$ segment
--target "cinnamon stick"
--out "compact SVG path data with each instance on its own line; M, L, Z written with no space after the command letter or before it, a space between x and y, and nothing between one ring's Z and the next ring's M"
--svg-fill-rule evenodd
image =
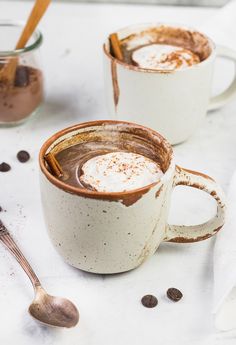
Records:
M123 61L123 55L117 33L113 33L109 35L110 44L112 49L112 53L114 56L116 58L121 61Z
M52 173L54 175L57 177L61 177L63 176L63 172L61 167L59 163L53 154L50 152L44 157L46 161L49 166Z

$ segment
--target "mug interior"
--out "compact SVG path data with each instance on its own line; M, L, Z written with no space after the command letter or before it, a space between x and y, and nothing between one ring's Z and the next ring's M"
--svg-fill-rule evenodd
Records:
M137 66L133 66L131 56L134 50L143 46L156 43L159 44L174 45L191 51L199 57L200 63L206 60L212 53L214 46L211 40L205 35L192 29L176 26L160 24L145 24L141 25L138 25L127 27L117 31L121 47L124 57L124 61L115 60L120 63L132 67L137 70L146 70ZM114 58L112 52L109 40L107 42L104 46L104 51L110 58ZM152 70L157 72L159 70Z
M83 160L83 164L87 160L103 152L114 151L127 151L143 155L158 163L163 173L167 171L170 166L172 158L172 149L170 144L158 133L145 127L131 123L105 120L85 123L62 130L46 141L40 152L40 166L42 171L51 182L63 189L74 193L100 195L112 194L116 195L129 193L133 191L121 192L113 192L109 193L83 189L79 187L72 186L52 175L50 169L45 160L45 157L49 152L55 155L68 148L75 145L81 145L81 149L84 143L89 144L89 150L81 154L79 158ZM151 185L138 189L150 188Z

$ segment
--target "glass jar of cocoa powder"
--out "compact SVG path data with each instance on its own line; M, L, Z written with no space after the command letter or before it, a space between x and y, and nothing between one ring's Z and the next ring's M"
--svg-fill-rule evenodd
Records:
M25 48L21 49L14 49L23 29L24 24L17 22L0 22L0 126L14 126L22 123L37 111L43 99L43 75L40 67L39 48L42 42L42 35L39 31L35 31Z

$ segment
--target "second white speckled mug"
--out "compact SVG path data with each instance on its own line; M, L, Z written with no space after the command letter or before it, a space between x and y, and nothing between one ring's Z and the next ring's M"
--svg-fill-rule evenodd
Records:
M154 253L162 241L168 241L182 243L200 241L214 235L224 224L225 208L224 195L221 189L212 178L200 173L187 170L175 165L171 145L158 133L150 129L133 123L103 120L84 123L63 130L57 133L45 142L40 151L40 176L42 201L46 223L51 240L57 250L69 264L86 271L105 274L122 272L130 270L140 265L143 261ZM163 177L155 183L133 191L106 193L84 189L66 184L51 174L44 157L50 152L54 154L67 147L80 142L102 140L115 140L121 140L125 147L130 147L132 141L136 140L140 151L140 145L145 148L147 155L155 154L159 159L159 163L164 173ZM206 223L195 226L181 226L169 225L167 221L171 195L173 188L178 185L185 185L202 190L210 194L217 202L217 214Z
M191 50L201 57L201 62L184 69L176 69L171 71L146 69L116 59L111 54L109 39L103 45L105 93L109 113L113 119L136 122L152 128L162 134L172 144L177 144L186 140L198 129L206 115L207 111L219 108L236 96L236 76L235 72L231 85L224 92L212 98L210 96L215 58L219 55L236 63L236 52L226 47L217 46L205 35L193 29L178 26L155 23L132 25L117 31L118 36L122 44L129 44L132 49L136 46L138 40L140 46L158 42L180 46Z

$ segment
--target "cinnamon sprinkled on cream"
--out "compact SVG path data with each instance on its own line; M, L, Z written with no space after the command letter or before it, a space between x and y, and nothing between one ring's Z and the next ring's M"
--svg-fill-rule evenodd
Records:
M150 159L138 154L130 152L114 152L96 156L88 160L82 167L82 173L79 178L81 183L92 189L102 192L120 192L140 188L146 186L159 180L163 174L158 164Z
M170 45L156 44L151 44L137 49L133 52L132 57L133 63L142 68L150 69L163 70L171 70L182 69L191 66L200 62L200 60L198 56L189 50L183 48Z

